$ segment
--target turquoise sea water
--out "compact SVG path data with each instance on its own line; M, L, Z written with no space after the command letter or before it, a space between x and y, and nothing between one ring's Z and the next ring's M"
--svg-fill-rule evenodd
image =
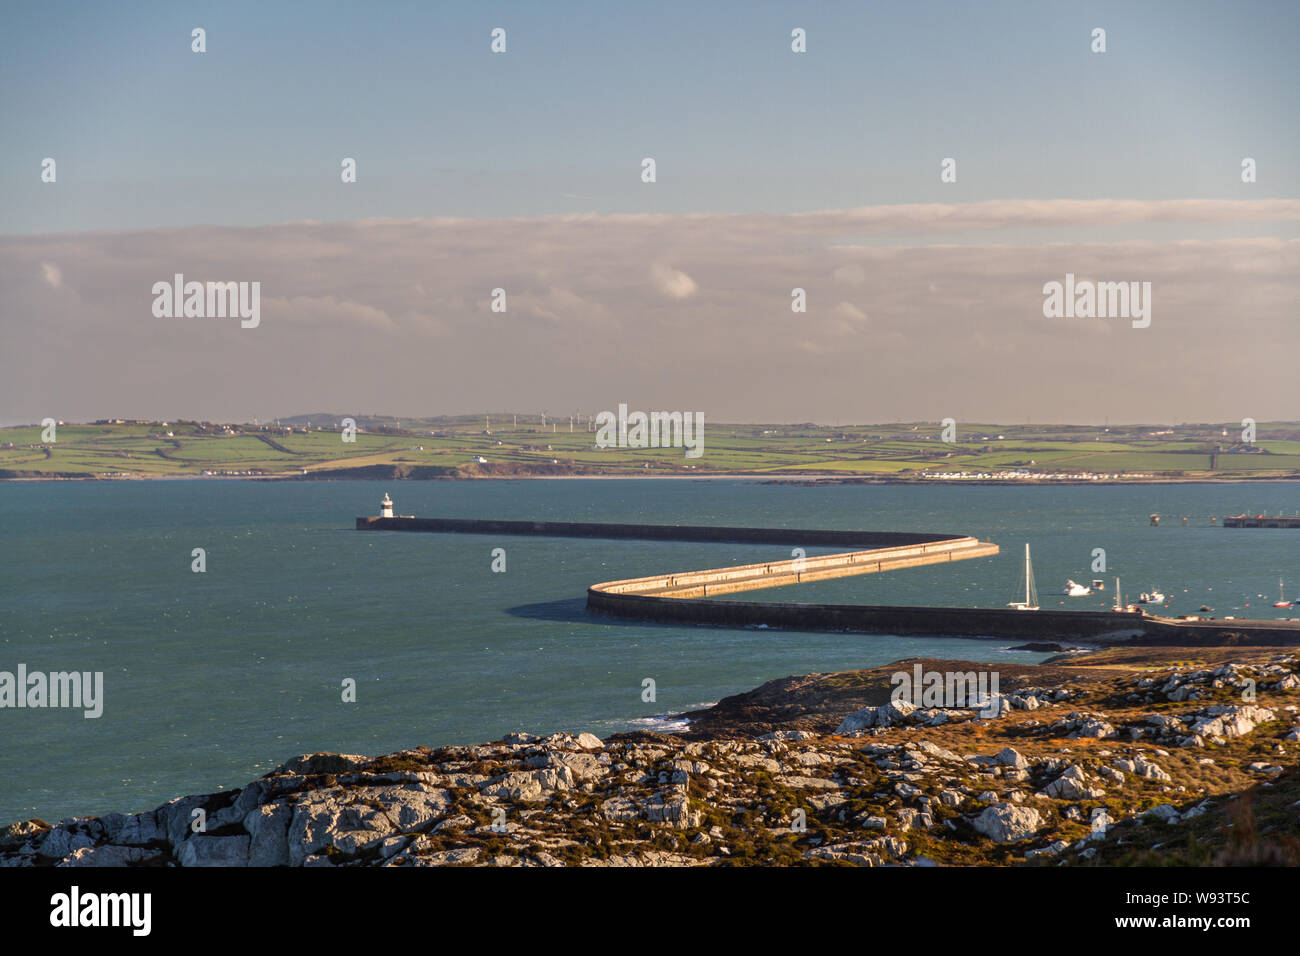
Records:
M1193 613L1205 602L1220 616L1300 616L1272 608L1279 576L1300 597L1300 531L1211 528L1205 516L1149 528L1147 514L1295 513L1300 507L1300 484L1097 487L791 486L745 481L574 480L461 482L306 482L198 481L3 483L0 487L0 669L104 671L104 714L92 720L73 710L0 710L0 822L151 808L175 796L240 785L298 753L319 749L374 754L412 746L484 741L514 730L610 733L662 725L662 715L688 710L785 675L863 667L917 655L1034 663L1045 655L1008 650L1008 642L639 625L586 614L585 587L598 580L790 556L785 549L766 546L356 532L353 517L373 513L387 490L401 513L431 516L958 532L995 540L1004 552L992 558L741 595L745 599L1001 606L1014 597L1024 542L1031 543L1042 606L1108 607L1116 574L1130 597L1155 585L1172 596L1171 613ZM1067 579L1107 578L1107 592L1068 600L1059 592ZM507 572L491 572L492 548L506 549ZM207 572L191 572L191 550L206 549ZM357 681L357 703L340 700L344 677ZM1106 549L1107 573L1092 573L1093 548ZM640 699L645 677L656 680L657 701Z

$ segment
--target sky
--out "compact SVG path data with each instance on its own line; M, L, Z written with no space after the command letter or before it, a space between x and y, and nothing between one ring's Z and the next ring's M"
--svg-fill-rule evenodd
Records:
M0 424L121 417L247 420L316 411L428 415L491 411L595 412L619 406L699 411L712 421L1214 421L1300 419L1294 376L1300 279L1300 93L1293 56L1300 43L1300 3L522 3L6 3L0 17ZM1125 318L1046 318L1043 287L1069 273L1086 280L1151 282L1152 323L1137 329ZM260 281L261 323L154 316L152 286L179 273L193 281ZM343 158L356 159L357 182L340 181ZM792 29L806 30L807 53L791 52ZM206 30L206 53L191 51L193 27ZM940 181L943 159L956 159L956 182ZM805 290L807 312L791 312L793 288ZM1242 182L1242 158L1255 159L1256 182ZM506 52L489 49L495 27L505 29ZM641 181L644 158L656 160L656 182ZM1096 27L1106 29L1106 52L1091 51ZM56 160L56 182L41 181L45 158ZM507 311L490 308L500 287Z

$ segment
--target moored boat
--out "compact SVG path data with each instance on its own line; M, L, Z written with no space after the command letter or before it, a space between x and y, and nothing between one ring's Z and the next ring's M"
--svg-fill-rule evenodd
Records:
M1019 610L1039 610L1038 597L1034 580L1030 554L1030 546L1026 542L1025 549L1025 560L1023 574L1025 587L1024 600L1020 601L1009 602L1007 606Z

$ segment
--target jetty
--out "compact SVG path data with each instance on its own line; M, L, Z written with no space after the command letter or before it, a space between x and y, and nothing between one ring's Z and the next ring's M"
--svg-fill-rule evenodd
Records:
M807 556L736 566L666 573L590 584L585 606L595 613L632 620L709 626L961 637L1197 644L1242 643L1288 645L1300 644L1300 622L1277 620L1186 620L1148 615L1143 610L1121 611L1024 610L1006 608L852 605L764 601L716 600L726 594L998 555L998 545L965 535L917 532L828 530L407 517L381 515L356 518L356 530L727 543L770 544L799 548L829 546L853 549L829 555Z
M1239 515L1235 516L1226 516L1222 518L1222 526L1228 528L1300 528L1300 516L1274 516L1258 515L1254 516Z

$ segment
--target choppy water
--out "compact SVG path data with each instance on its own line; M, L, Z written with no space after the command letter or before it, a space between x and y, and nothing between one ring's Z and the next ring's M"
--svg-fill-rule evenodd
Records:
M420 515L961 532L1001 543L1000 557L742 595L747 599L1000 606L1014 597L1024 541L1031 543L1043 607L1057 606L1065 579L1107 578L1106 594L1066 602L1072 608L1108 606L1115 574L1131 596L1154 585L1171 594L1173 613L1193 613L1204 601L1220 616L1300 616L1271 608L1280 575L1300 597L1300 531L1211 528L1205 516L1148 528L1147 514L1292 513L1300 509L1300 484L1056 488L904 486L791 487L740 481L550 480L415 483L202 481L6 483L0 486L0 669L104 671L104 716L90 720L71 710L0 710L0 821L151 808L171 797L238 785L298 753L316 750L379 753L410 746L484 741L514 730L611 732L656 725L655 717L698 707L784 675L872 666L915 654L1034 663L1044 656L1007 650L1004 642L638 625L587 615L584 589L595 580L785 557L784 549L762 546L356 532L353 517L376 512L384 491L392 492L400 513ZM1106 549L1107 573L1090 571L1093 548ZM342 679L357 681L357 703L341 702ZM191 550L206 549L207 572L191 572ZM496 547L506 549L506 573L489 570ZM642 679L656 680L657 701L642 702Z

